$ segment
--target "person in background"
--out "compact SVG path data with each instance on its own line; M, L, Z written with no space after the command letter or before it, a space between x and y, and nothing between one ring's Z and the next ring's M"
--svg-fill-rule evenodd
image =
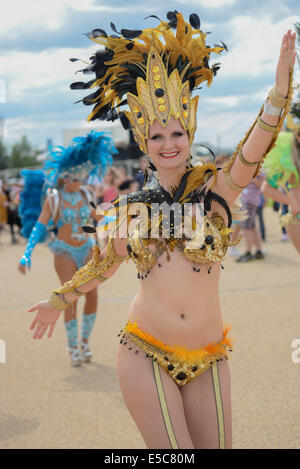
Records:
M142 156L139 160L140 168L134 177L134 185L132 186L133 190L133 192L137 192L137 191L141 190L144 184L144 173L146 169L147 165L147 160L146 156Z
M266 232L263 214L264 204L265 206L265 200L262 193L260 191L260 203L257 209L257 214L259 222L259 225L261 237L263 241L266 241Z
M0 181L0 235L4 229L7 222L8 217L7 208L8 203L7 202L7 197L3 190L2 189L2 181Z
M11 243L15 245L18 241L16 237L15 229L15 225L19 224L18 223L18 212L17 205L15 201L13 193L10 186L7 181L4 180L2 183L2 189L6 196L8 205L7 206L7 224L8 224L10 228L11 238Z
M258 208L261 202L261 195L260 188L264 180L264 176L258 175L248 186L247 188L242 191L242 203L244 208L248 213L248 218L242 222L241 227L243 232L245 243L246 252L237 259L236 262L247 262L256 259L264 259L264 255L262 252L262 240L261 235L256 226L256 216ZM254 247L255 249L255 254L251 254Z

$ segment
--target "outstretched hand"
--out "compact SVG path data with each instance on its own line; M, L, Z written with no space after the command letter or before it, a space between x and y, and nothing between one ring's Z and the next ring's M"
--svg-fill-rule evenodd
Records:
M41 339L44 335L49 327L48 339L52 336L53 331L55 327L56 322L60 315L60 311L55 308L50 304L46 301L42 301L28 309L28 312L38 311L30 327L31 330L35 329L33 337L35 340L36 338Z
M284 35L282 40L280 54L277 66L276 73L276 87L280 95L285 98L288 94L289 86L290 71L294 66L296 56L295 45L296 33L292 33L289 29L288 32Z

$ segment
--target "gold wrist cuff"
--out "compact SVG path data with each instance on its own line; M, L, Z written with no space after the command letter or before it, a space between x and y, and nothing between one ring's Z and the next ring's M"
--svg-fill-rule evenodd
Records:
M274 126L272 126L266 123L262 120L260 116L257 119L257 125L264 130L271 133L275 133L277 129L278 125Z
M49 298L48 303L60 311L62 311L70 304L64 301L63 301L55 291L52 291Z
M287 98L283 98L279 93L275 85L270 91L268 97L272 105L278 108L283 109L285 106L287 102Z
M242 152L242 147L241 147L238 153L238 156L242 164L244 164L246 166L255 166L260 163L260 160L255 162L249 162L243 157Z

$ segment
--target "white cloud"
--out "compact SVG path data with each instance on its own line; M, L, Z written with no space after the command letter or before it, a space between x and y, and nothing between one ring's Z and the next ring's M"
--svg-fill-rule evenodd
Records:
M87 11L94 9L94 0L53 0L49 1L41 0L11 0L4 3L0 11L0 36L6 36L9 41L9 36L14 34L20 26L28 27L29 28L38 25L44 27L49 30L58 30L62 24L65 16L70 8L74 10ZM101 10L101 6L96 9Z
M49 51L45 50L39 53L23 52L15 52L10 54L10 56L0 56L0 68L2 75L6 77L7 85L7 98L8 102L17 102L23 100L25 94L32 93L36 90L39 89L46 94L52 91L54 96L56 91L60 88L64 88L73 81L87 81L83 75L74 75L76 70L84 68L87 65L80 62L71 63L68 58L75 57L84 60L88 59L92 53L96 50L95 45L87 41L91 44L90 48L78 49L72 48L63 48Z
M277 61L279 56L281 41L284 34L289 29L293 29L293 24L300 19L295 16L289 16L276 23L273 22L270 17L260 17L258 15L254 17L250 16L240 16L233 19L229 25L232 32L230 40L230 51L226 54L222 55L222 76L231 75L237 76L246 75L256 77L267 72L274 72L274 79Z
M196 6L200 6L208 8L217 8L223 6L234 4L236 0L192 0L188 3L192 4L191 3ZM182 3L186 4L186 0L177 0L178 3Z

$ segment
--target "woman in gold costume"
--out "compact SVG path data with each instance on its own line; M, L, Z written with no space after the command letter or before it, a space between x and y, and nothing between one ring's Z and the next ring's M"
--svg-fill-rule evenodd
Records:
M190 150L196 128L197 97L191 98L191 92L205 81L210 85L219 65L209 65L210 54L222 52L226 44L208 46L197 15L191 14L187 23L180 12L174 11L167 14L168 22L160 21L158 27L135 31L122 29L120 33L112 23L115 34L108 36L104 30L97 29L88 34L91 39L106 48L93 56L88 71L96 72L96 79L86 83L74 83L73 88L97 88L82 102L95 105L88 119L105 118L111 120L120 117L125 126L130 122L135 138L143 152L149 156L149 164L154 173L146 182L142 190L127 197L125 206L122 198L115 199L106 214L115 216L106 248L100 252L96 247L93 259L75 274L72 280L51 293L49 301L42 301L28 310L38 312L31 326L35 338L42 338L46 332L51 336L60 312L72 301L112 276L125 258L134 260L138 271L139 289L130 306L128 322L121 332L118 359L118 376L125 402L148 448L231 448L231 424L230 376L227 360L232 344L222 320L218 291L222 261L230 244L231 207L241 192L258 172L264 157L274 145L290 103L292 73L295 59L295 35L289 30L283 37L276 73L276 86L271 90L254 123L227 164L219 172L213 163L193 166ZM153 218L154 204L170 208L168 215L162 210ZM129 110L122 114L118 109L128 103ZM179 233L184 224L184 233Z

